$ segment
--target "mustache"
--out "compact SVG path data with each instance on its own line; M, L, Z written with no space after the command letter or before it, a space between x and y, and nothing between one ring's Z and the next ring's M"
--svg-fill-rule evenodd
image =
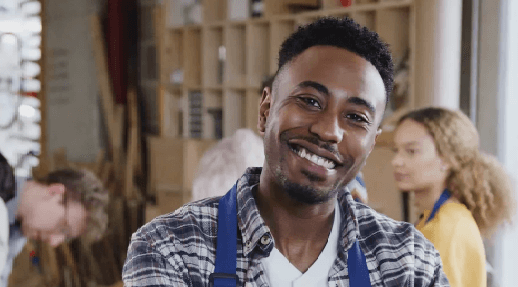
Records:
M333 154L339 158L341 158L340 154L336 145L324 142L315 137L303 136L290 137L286 134L282 134L281 137L282 140L287 142L289 140L298 139L306 141L312 144L328 151Z

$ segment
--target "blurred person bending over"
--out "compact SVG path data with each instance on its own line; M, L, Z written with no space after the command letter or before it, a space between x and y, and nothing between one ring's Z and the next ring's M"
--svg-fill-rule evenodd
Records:
M503 168L494 157L479 151L479 136L475 127L466 115L459 111L454 111L442 108L425 108L409 112L402 116L395 131L395 154L392 163L398 188L404 191L413 191L415 196L415 205L421 214L416 226L434 245L440 252L446 274L451 285L455 287L467 287L486 286L486 261L482 235L488 235L506 221L510 223L514 209L514 202L510 180Z
M88 242L96 241L102 236L107 226L107 219L106 207L108 203L108 194L100 181L91 171L67 168L54 171L40 178L29 179L25 182L17 184L16 197L19 197L16 210L9 214L10 223L9 230L9 251L7 261L1 275L0 286L7 286L7 281L12 268L13 260L22 250L26 243L27 238L44 241L54 247L70 239L80 237Z
M264 166L248 168L226 195L189 203L170 214L159 216L133 234L123 269L123 280L126 287L141 286L221 286L448 286L439 254L428 240L409 223L395 221L354 200L346 186L360 171L374 147L393 82L393 64L388 48L375 33L349 19L324 18L302 27L283 42L279 54L279 63L272 89L264 89L259 107L258 129L264 139Z

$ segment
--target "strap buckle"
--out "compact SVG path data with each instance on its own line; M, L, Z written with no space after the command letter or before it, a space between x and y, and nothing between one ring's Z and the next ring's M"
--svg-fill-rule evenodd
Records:
M236 285L237 287L238 281L238 277L236 274L224 273L220 273L214 272L216 273L211 273L209 277L209 287L214 287L214 280L215 278L228 279L235 279Z

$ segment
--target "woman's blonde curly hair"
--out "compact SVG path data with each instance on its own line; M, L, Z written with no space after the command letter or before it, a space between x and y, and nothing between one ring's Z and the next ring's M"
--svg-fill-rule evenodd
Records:
M482 234L488 236L501 224L505 222L510 223L515 209L515 202L511 180L502 166L496 158L479 150L479 136L477 130L468 117L461 112L441 108L431 107L412 111L402 116L398 122L398 126L405 120L411 120L422 124L432 136L438 153L445 162L449 164L450 168L446 186L453 195L470 210Z
M104 234L107 228L108 218L106 209L109 201L109 194L97 176L92 172L86 169L68 168L64 168L53 171L42 177L33 179L38 183L48 185L59 183L63 184L65 187L64 201L70 200L81 203L88 213L86 231L80 237L90 244L100 239Z

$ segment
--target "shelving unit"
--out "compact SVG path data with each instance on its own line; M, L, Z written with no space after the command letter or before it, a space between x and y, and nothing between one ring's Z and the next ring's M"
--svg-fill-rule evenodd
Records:
M293 14L285 14L286 9L280 2L289 2L289 0L275 1L265 0L265 11L263 17L236 21L226 21L227 0L212 0L203 2L205 6L203 10L212 12L204 14L203 24L166 28L166 7L162 7L160 19L162 24L158 29L159 45L160 85L159 104L162 137L190 139L188 95L193 91L202 91L202 140L217 140L214 112L219 110L222 115L222 137L231 136L238 128L249 128L257 132L257 120L262 80L276 72L278 54L281 43L300 26L325 16L341 17L348 16L378 33L390 45L396 65L407 55L409 59L409 90L401 106L412 109L415 103L414 86L415 56L414 58L415 36L414 0L355 0L350 7L341 7L338 0L323 0L321 9ZM402 219L399 214L390 214L393 218Z
M323 1L323 9L295 14L280 14L273 11L263 17L237 21L226 21L226 0L206 1L204 9L212 13L207 13L203 23L199 25L189 25L167 29L165 25L165 11L162 11L162 26L158 35L163 39L159 41L161 84L164 92L159 96L173 99L159 99L162 125L161 132L162 136L190 138L188 132L189 112L183 108L175 109L168 106L187 107L179 104L179 97L187 97L191 90L200 90L203 95L203 116L202 139L214 139L214 124L207 110L221 107L223 115L223 136L229 136L238 128L247 127L256 130L256 106L260 93L261 84L264 79L276 72L278 51L283 40L300 26L311 22L323 16L341 17L348 16L378 33L390 45L396 64L410 51L412 58L413 8L413 1L407 0L378 1L366 0L357 0L349 7L339 7L339 1ZM405 105L410 108L414 105L413 82L414 62L410 61L410 88ZM182 110L183 120L169 113L178 113Z

